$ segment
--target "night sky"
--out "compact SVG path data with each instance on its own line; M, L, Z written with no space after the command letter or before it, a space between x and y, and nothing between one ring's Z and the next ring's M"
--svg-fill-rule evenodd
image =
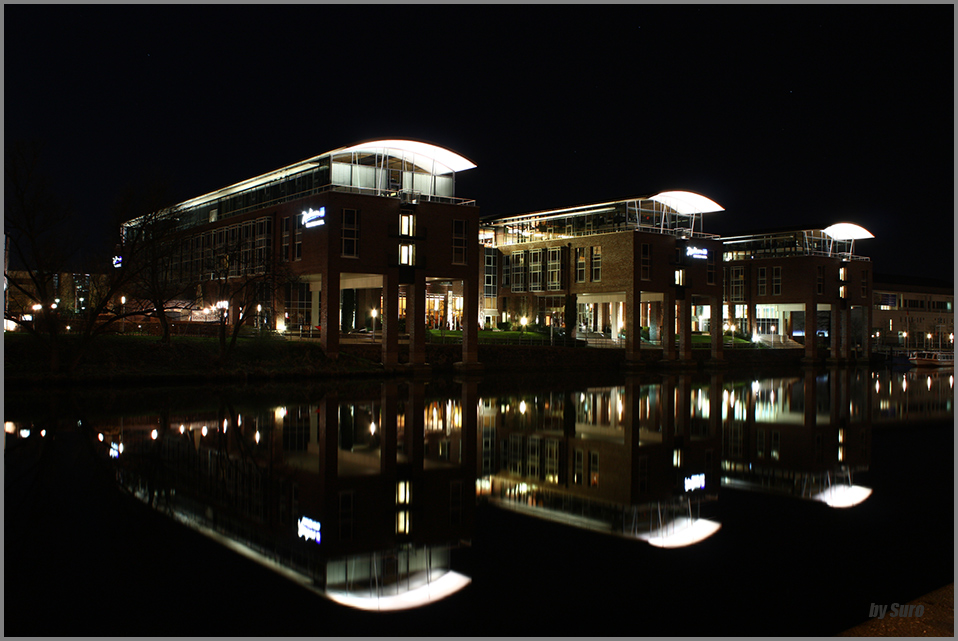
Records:
M856 244L857 253L873 257L877 273L954 278L954 6L661 7L507 6L209 7L175 6L149 7L5 5L5 140L43 140L46 172L82 223L102 237L110 237L107 212L123 186L146 176L164 175L177 202L329 150L374 138L414 138L447 147L473 160L479 167L459 176L456 195L477 199L483 215L503 215L684 189L708 195L727 211L706 216L705 232L735 234L787 227L821 228L837 222L857 222L876 236Z

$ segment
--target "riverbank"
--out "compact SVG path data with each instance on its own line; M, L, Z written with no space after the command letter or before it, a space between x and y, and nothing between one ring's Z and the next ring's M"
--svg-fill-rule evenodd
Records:
M50 355L33 336L9 333L4 335L4 378L6 387L101 385L168 385L316 379L323 380L401 375L407 372L408 345L398 345L399 366L386 369L381 362L381 345L373 340L343 340L338 358L328 358L317 340L291 340L270 336L241 337L225 363L220 362L218 340L208 337L177 337L165 346L152 336L105 336L99 339L79 365L69 374L50 374ZM486 373L548 371L640 371L705 370L728 368L756 370L761 368L805 365L803 349L725 349L722 361L714 362L708 349L693 349L691 361L665 362L660 349L642 349L640 361L626 363L624 350L543 345L505 345L480 343L478 347L480 370ZM458 371L456 366L462 359L462 345L427 343L425 374L445 376ZM77 337L63 336L61 362L69 362L79 343Z

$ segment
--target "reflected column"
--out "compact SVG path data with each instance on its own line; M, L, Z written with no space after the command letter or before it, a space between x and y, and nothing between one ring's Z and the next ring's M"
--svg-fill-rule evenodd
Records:
M398 361L398 339L399 307L398 303L399 289L397 270L392 268L386 270L383 276L383 284L382 295L383 299L382 310L382 353L381 357L383 365L387 367L396 365Z
M425 382L412 380L408 384L408 399L405 409L404 448L410 467L412 478L421 478L423 469L424 455L424 406Z

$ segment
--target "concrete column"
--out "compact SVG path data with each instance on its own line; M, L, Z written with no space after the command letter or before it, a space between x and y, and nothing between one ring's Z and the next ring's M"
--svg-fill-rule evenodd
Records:
M424 454L424 407L425 383L413 380L408 383L408 398L405 408L404 449L407 459L413 473L413 478L420 478L423 470Z
M829 334L830 358L835 359L840 358L841 336L840 311L839 306L834 303L830 303L830 309Z
M321 314L320 310L321 290L321 282L310 282L311 310L310 319L311 329L318 325L323 324L320 322ZM310 335L314 334L311 330L309 334Z
M722 296L709 296L710 312L710 329L711 361L719 361L723 360L723 352L724 340L723 335L722 300Z
M804 323L805 327L804 331L805 337L805 359L809 361L815 361L818 357L816 329L817 331L817 304L813 301L806 301L804 304Z
M409 335L409 365L425 365L426 301L426 288L424 271L416 269L414 275L413 283L407 285L406 315L406 328Z
M641 292L629 288L626 293L624 326L625 336L625 353L626 361L640 361L641 340L639 332L641 325L638 312L640 305L636 305L636 299L641 300Z
M340 276L338 272L331 269L322 274L321 286L324 294L321 296L320 313L321 337L321 344L327 357L334 359L338 358L340 335L339 308L340 304Z
M398 383L390 381L382 384L380 418L380 471L385 479L395 479L397 462L397 418L398 396ZM393 484L388 484L387 487L390 494L393 490Z
M381 313L382 331L382 364L387 367L396 365L398 361L399 293L399 279L395 269L389 269L383 277L383 287L382 294L383 300Z
M662 334L663 357L666 360L676 360L675 333L675 300L674 293L670 289L663 294L662 309Z
M477 290L477 278L467 278L462 280L463 296L463 306L462 329L463 340L462 347L462 363L466 365L473 365L478 364L478 316L479 294Z
M685 298L679 301L679 348L678 357L682 360L692 360L691 343L691 320L692 296L690 292L685 292Z

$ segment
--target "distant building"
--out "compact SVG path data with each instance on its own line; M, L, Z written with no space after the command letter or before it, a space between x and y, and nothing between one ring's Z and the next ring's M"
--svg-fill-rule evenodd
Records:
M296 330L319 335L327 355L338 355L341 332L363 327L382 332L383 363L396 364L399 332L403 329L410 335L410 364L424 364L427 318L436 326L463 328L463 363L476 363L477 323L463 320L478 318L479 245L476 241L480 214L475 201L455 197L455 174L476 167L471 161L449 150L429 144L405 140L377 140L330 151L180 203L163 214L176 222L179 246L172 261L178 280L197 284L196 308L224 308L225 294L270 271L287 270L298 280L275 289L263 283L254 299L246 299L248 307L256 306L258 324L282 331ZM129 233L146 224L144 217L125 224ZM233 319L252 310L229 309Z
M667 361L691 359L691 333L710 333L712 358L722 358L722 241L715 235L702 232L702 214L723 211L722 207L704 196L679 190L631 199L509 216L487 221L481 240L487 246L483 314L486 324L508 323L513 329L525 323L562 329L593 344L605 343L623 347L629 360L639 360L642 346L661 348Z
M850 357L852 348L868 355L870 349L871 307L873 271L870 258L854 254L855 241L874 237L866 229L848 223L839 223L824 229L800 229L722 238L728 320L748 335L772 341L798 340L804 343L807 359L818 359L818 336L829 341L831 357L844 360Z
M950 284L932 280L876 275L874 283L872 333L875 344L885 347L917 348L923 349L954 348L954 287Z

